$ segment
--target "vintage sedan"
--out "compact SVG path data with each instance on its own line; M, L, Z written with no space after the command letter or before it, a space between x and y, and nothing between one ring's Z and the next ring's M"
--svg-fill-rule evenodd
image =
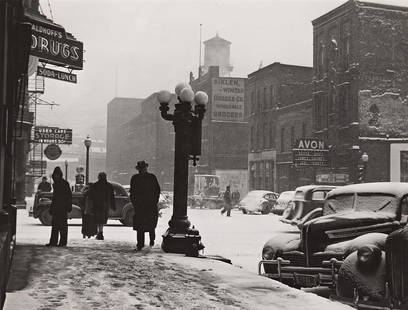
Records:
M295 191L283 191L279 196L272 210L273 213L275 214L282 215L285 210L285 209L290 208L292 207Z
M109 219L119 220L123 224L126 226L133 226L133 219L134 211L127 192L123 186L115 182L111 182L114 190L116 210L110 210L109 215ZM50 206L53 193L51 192L38 192L35 196L33 208L29 215L39 219L43 225L51 225L52 217L49 211ZM82 218L82 211L84 208L84 194L87 189L86 186L81 192L72 192L72 210L68 215L68 219Z
M262 190L255 190L247 193L247 195L239 202L238 207L244 214L253 213L269 214L273 208L279 195L279 194L274 192Z
M371 236L371 240L357 249L346 257L339 270L336 283L336 295L330 298L350 305L358 309L377 309L387 310L392 309L399 310L408 309L408 269L406 263L408 259L408 228L407 226L393 232L388 236ZM408 206L408 199L404 198L401 207L406 209Z
M322 215L322 210L323 206L327 193L336 188L336 186L326 185L307 185L296 188L294 196L290 205L284 212L282 216L281 221L288 224L301 226L305 222L320 216Z
M337 274L342 261L350 254L361 246L368 244L372 237L366 234L375 233L376 238L386 235L406 225L408 212L403 203L408 195L408 183L390 182L381 182L377 183L355 184L337 188L328 193L323 208L323 215L303 224L300 234L279 234L267 241L262 250L262 260L259 264L259 273L261 273L261 267L264 266L265 275L295 287L335 286Z

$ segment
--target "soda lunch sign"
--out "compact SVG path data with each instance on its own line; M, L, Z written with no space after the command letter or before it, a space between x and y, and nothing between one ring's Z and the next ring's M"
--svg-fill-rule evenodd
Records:
M77 40L71 35L65 32L65 30L62 26L50 24L41 23L37 20L30 19L29 21L32 25L31 30L31 46L30 55L38 57L41 61L60 66L65 66L69 68L81 70L83 67L83 43Z
M307 139L303 138L298 140L292 151L293 153L293 161L296 167L319 166L328 166L328 150L326 146L324 141L316 139Z
M59 80L73 83L77 83L77 76L74 74L69 73L47 68L41 67L37 67L37 75Z
M66 144L72 144L72 129L63 129L56 127L36 126L34 132L34 140L39 143L45 143Z

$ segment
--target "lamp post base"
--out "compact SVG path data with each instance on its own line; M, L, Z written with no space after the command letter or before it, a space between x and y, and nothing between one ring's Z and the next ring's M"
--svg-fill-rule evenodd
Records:
M193 228L188 228L183 232L173 232L172 228L168 228L163 236L163 241L161 246L164 252L173 253L185 254L189 256L197 257L199 253L205 246L201 243L201 236L199 235L199 231Z

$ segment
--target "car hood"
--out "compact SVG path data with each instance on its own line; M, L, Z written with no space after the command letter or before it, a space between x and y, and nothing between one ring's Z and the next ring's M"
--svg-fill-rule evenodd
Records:
M394 213L386 212L354 211L347 211L349 212L332 214L320 217L305 223L302 229L303 241L312 252L321 251L329 244L353 239L364 234L373 232L382 233L389 233L398 228L399 224Z

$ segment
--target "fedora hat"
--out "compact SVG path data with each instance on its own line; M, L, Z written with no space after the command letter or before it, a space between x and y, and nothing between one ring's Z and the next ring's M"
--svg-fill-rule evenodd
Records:
M134 167L137 169L148 167L148 163L144 161L138 161L136 166Z

